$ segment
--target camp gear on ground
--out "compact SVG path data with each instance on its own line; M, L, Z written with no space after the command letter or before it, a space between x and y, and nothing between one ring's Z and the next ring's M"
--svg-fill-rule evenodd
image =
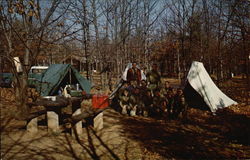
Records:
M109 104L108 97L107 95L93 95L92 100L92 104L93 108L101 108L99 109L104 108L108 107Z

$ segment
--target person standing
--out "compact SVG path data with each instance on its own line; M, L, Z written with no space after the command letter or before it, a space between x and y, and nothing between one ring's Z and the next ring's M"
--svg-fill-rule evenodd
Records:
M156 63L154 63L152 67L151 72L150 70L148 74L147 72L146 78L147 77L148 84L148 88L150 89L152 93L154 93L153 91L157 89L159 89L161 82L161 77L159 72L158 71L158 67Z
M141 70L137 68L137 65L134 61L132 64L132 68L129 69L127 73L127 81L130 85L134 83L137 83L139 86L141 79Z

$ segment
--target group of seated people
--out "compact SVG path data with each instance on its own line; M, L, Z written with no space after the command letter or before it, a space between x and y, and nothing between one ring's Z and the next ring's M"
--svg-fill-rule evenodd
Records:
M120 112L125 115L134 116L136 115L141 116L147 116L159 118L164 117L171 119L176 119L181 113L184 118L186 116L187 104L186 104L183 92L181 88L176 89L171 87L168 81L165 82L163 86L159 85L155 88L150 87L149 83L144 80L142 80L139 85L136 81L131 81L130 83L126 82L124 84L120 89L117 96L120 108Z

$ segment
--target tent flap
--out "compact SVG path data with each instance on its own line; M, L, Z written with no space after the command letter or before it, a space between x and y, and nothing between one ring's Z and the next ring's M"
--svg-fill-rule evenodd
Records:
M212 112L215 112L217 109L227 107L234 104L236 104L238 103L234 101L223 93L214 83L207 72L203 65L203 63L194 61L192 64L188 74L187 79L192 88L202 97L205 102Z
M89 93L91 89L91 82L85 78L81 75L79 73L75 68L72 68L72 70L75 76L83 90L87 93Z

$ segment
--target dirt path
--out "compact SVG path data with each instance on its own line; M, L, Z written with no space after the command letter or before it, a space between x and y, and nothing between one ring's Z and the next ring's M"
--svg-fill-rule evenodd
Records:
M68 132L48 134L46 130L46 127L42 126L39 127L39 132L35 134L31 134L24 129L25 122L18 122L14 120L11 120L5 129L5 131L1 133L1 157L4 159L47 159L66 160L77 159L123 159L140 159L141 155L141 150L140 146L136 142L129 139L125 136L126 132L121 122L120 121L122 118L120 114L111 109L109 109L104 112L104 128L100 131L96 132L91 126L83 128L83 134L79 135L79 139L75 138Z

